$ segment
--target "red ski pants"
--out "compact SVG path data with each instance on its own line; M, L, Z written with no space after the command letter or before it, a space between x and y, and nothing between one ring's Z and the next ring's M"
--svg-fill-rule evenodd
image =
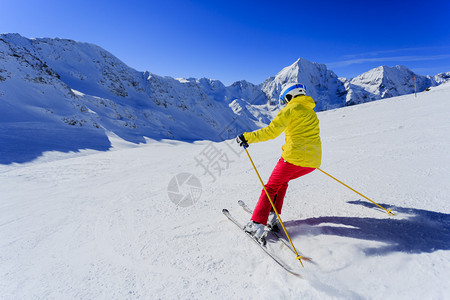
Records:
M314 168L297 166L288 162L281 158L275 167L265 187L267 190L279 214L281 214L284 199L289 181L300 177L310 173L316 169ZM263 190L250 220L266 225L269 214L272 208L272 207L263 188Z

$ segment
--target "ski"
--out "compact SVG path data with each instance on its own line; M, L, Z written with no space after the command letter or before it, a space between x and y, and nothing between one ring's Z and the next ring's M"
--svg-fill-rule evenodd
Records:
M269 234L273 235L277 239L281 241L292 253L296 254L289 242L278 234L278 233L273 231L269 231ZM247 213L251 214L254 212L241 200L239 200L238 203ZM297 253L301 255L303 260L310 262L312 262L312 259L303 255L304 254L299 253Z
M280 266L288 272L293 275L302 278L302 276L298 273L294 271L289 267L279 258L274 254L270 252L270 250L261 244L256 240L254 239L252 235L244 231L244 226L240 223L233 217L232 217L230 213L227 209L223 209L222 211L225 216L238 227L253 241L269 256Z

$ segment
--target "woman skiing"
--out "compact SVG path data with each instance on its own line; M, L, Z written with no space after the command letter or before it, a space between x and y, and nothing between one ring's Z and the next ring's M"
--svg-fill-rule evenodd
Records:
M285 144L282 148L282 154L265 187L275 206L280 215L289 181L310 173L321 165L321 145L319 125L319 121L314 111L315 103L311 97L306 95L306 89L303 84L295 83L286 85L280 95L280 101L285 107L281 109L271 123L266 127L253 132L246 132L240 135L236 139L240 146L247 148L248 144L266 141L278 137L284 130L285 134ZM265 192L263 188L249 223L245 226L244 230L250 233L261 243L265 243L266 232L265 225L271 230L278 231L278 221Z

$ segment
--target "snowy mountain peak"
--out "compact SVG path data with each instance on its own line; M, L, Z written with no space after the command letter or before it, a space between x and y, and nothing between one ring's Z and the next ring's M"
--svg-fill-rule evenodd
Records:
M450 80L450 72L443 72L438 74L433 77L429 78L435 81L437 85L447 82ZM431 76L426 76L429 77Z
M301 75L306 73L310 73L314 72L318 70L322 71L326 71L327 69L326 65L318 63L307 61L309 60L303 58L299 58L292 64L282 69L276 76L285 81L284 83L288 83L296 80L297 82L302 79Z
M218 80L203 78L175 78L134 70L112 54L97 45L65 39L36 38L29 39L17 34L0 34L0 131L8 132L13 124L33 124L33 130L23 128L22 141L11 141L12 136L7 134L2 143L8 145L22 145L20 149L33 148L30 144L37 137L50 141L52 135L60 136L62 132L66 140L63 147L56 147L59 151L76 151L83 148L106 150L110 147L106 132L136 143L145 141L145 137L160 139L168 138L189 141L204 139L218 141L233 137L222 134L229 131L235 133L254 130L269 123L273 114L278 108L279 93L285 84L299 82L306 85L308 94L316 101L316 111L326 110L414 92L414 75L417 80L418 91L444 82L450 78L450 72L426 77L415 74L404 66L389 67L383 66L371 70L349 81L339 77L324 65L300 58L263 83L256 85L241 79L228 87ZM38 156L44 151L55 150L55 145L48 143L30 156ZM15 160L0 153L0 157L9 163ZM14 149L5 149L5 153L14 153Z
M370 70L350 80L346 85L348 93L347 96L347 104L355 104L413 93L415 90L415 78L418 92L425 90L428 87L436 85L436 82L428 77L422 76L415 73L404 66L398 65L393 67L381 66Z
M275 77L267 79L263 86L263 90L272 103L277 103L279 94L285 84L299 82L305 84L307 89L307 94L311 96L317 102L316 110L320 111L343 106L345 105L345 88L343 83L338 78L335 73L327 69L326 65L317 63L313 63L303 58L300 58L289 66L284 68Z

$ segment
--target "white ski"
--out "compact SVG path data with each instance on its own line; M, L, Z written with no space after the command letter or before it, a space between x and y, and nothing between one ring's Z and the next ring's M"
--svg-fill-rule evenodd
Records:
M286 264L279 258L274 254L267 248L254 239L252 235L244 231L244 225L240 224L234 217L233 218L227 209L223 209L222 211L224 215L238 227L253 241L268 255L279 265L283 268L288 272L297 277L302 278L302 276L298 273L294 271Z

